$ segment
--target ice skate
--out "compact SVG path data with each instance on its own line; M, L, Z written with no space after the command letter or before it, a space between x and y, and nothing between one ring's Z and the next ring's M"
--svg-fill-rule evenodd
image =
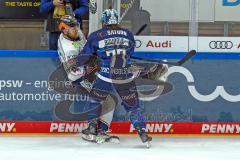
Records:
M147 148L150 148L151 146L152 137L147 135L145 131L145 129L140 128L136 128L138 134L144 144L145 144Z
M114 143L120 143L119 137L117 136L113 136L106 133L108 132L102 131L98 131L98 133L96 137L96 143L100 144L103 143L107 142Z
M87 128L83 130L81 135L83 140L85 140L91 142L96 142L97 130L97 123L93 122L90 122L88 128Z

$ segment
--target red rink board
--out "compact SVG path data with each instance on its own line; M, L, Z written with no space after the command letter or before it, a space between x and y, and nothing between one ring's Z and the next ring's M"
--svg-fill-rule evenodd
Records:
M232 123L225 123L211 122L207 123L203 122L173 122L175 123L167 122L162 123L160 122L147 122L146 125L147 132L151 134L164 135L184 134L199 135L240 135L240 122ZM36 121L0 121L0 133L9 133L14 134L18 133L37 134L72 134L81 132L81 130L85 128L87 124L83 122L68 122ZM134 134L136 133L130 122L113 122L110 129L111 129L112 133L117 134Z

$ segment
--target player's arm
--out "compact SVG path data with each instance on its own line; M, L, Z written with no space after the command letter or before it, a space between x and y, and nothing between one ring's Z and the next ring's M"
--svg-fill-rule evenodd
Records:
M58 41L58 52L59 58L61 62L63 65L65 71L69 80L71 81L75 81L83 77L85 73L84 71L84 67L78 66L77 61L76 63L75 58L78 56L74 54L76 53L72 53L71 50L69 52L68 48L64 48L64 45L63 47L62 43L60 38Z
M84 76L85 78L80 82L81 86L85 88L86 90L90 92L91 91L93 86L93 82L94 82L96 78L95 73L98 69L99 63L97 62L99 62L96 55L95 56L96 48L95 46L94 48L94 43L96 39L93 35L92 33L88 38L87 41L79 55L76 59L76 61L77 65L84 66L84 70L85 76Z
M78 63L84 64L86 67L86 72L88 73L92 72L96 72L99 68L100 61L97 56L96 53L98 49L97 44L98 46L97 37L96 38L95 33L93 33L88 37L87 42L83 48L82 52L81 53L79 57L78 55Z
M87 65L85 64L89 61L90 57L94 55L96 51L94 50L96 50L93 44L94 42L94 36L95 35L91 34L90 35L87 39L87 41L84 46L82 50L76 60L78 61L76 62L80 65Z
M53 1L49 0L51 1L47 0L41 0L40 8L40 12L43 13L48 13L55 8L54 7Z
M74 13L76 17L80 17L88 13L89 12L88 1L89 0L78 0L79 7L74 10Z
M90 54L88 56L87 52L88 50L86 46L86 45L90 45L86 43L84 47L86 49L81 50L79 54L73 57L63 46L62 48L62 43L60 38L59 37L58 44L58 51L59 57L61 61L63 64L64 68L67 73L76 73L76 70L77 72L80 65L82 69L84 69L84 70L81 70L84 74L85 73L85 66L86 66L89 60ZM70 78L69 78L69 79L73 80Z

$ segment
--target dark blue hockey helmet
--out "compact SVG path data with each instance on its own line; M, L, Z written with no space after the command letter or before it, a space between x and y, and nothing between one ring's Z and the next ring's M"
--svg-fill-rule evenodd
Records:
M118 12L114 9L107 9L103 12L102 17L102 22L106 24L107 25L111 25L120 23L118 21Z

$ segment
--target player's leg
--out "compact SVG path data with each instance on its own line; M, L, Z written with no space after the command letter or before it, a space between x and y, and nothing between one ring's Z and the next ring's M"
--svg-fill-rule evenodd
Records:
M86 105L84 109L85 111L86 113L87 111L88 127L86 129L82 130L82 131L81 135L84 140L92 142L96 142L97 130L98 121L98 117L100 116L100 108L98 108L99 110L94 110L95 106L99 105L100 104L93 101L95 100L90 100L90 102Z
M113 116L114 112L114 110L112 110L106 113L101 116L98 122L98 130L96 140L97 143L102 143L106 142L119 143L119 137L114 135L110 135L109 128L112 121Z
M101 115L98 121L98 128L96 140L97 143L111 142L115 143L119 143L119 138L118 136L110 135L109 128L112 121L113 115L118 102L118 100L116 96L114 96L114 89L112 84L111 83L103 82L108 86L107 88L107 92L108 90L109 94L103 102L102 101Z
M149 143L152 139L151 137L147 135L146 130L145 119L141 109L139 105L139 102L135 84L134 82L132 82L128 83L119 85L115 85L116 89L122 100L122 103L125 109L128 113L132 124L136 130L143 143L146 143L148 148L150 144Z
M108 131L110 124L112 120L114 110L115 110L117 98L115 98L113 94L110 93L113 89L111 84L103 81L99 79L97 79L91 92L92 98L89 104L88 110L87 108L89 115L88 119L90 120L88 124L88 128L82 131L82 137L84 140L93 141L98 143L102 143L103 142L108 141L106 132ZM102 106L97 108L99 108L99 109L97 113L92 112L88 111L95 108L98 106ZM97 137L98 141L95 141ZM102 135L105 134L104 136Z
M98 108L100 109L96 112L98 113L90 112L88 114L88 119L92 119L88 122L88 128L82 131L82 137L85 141L86 140L99 143L110 142L119 142L119 138L116 136L112 136L108 134L109 129L112 119L114 111L114 109L116 105L114 104L109 104L105 101L109 101L109 99L111 99L110 102L113 98L110 96L109 96L103 101L98 103L93 101L90 102L91 108L97 108L95 107L100 105L103 106ZM98 118L93 118L95 117L100 117Z

